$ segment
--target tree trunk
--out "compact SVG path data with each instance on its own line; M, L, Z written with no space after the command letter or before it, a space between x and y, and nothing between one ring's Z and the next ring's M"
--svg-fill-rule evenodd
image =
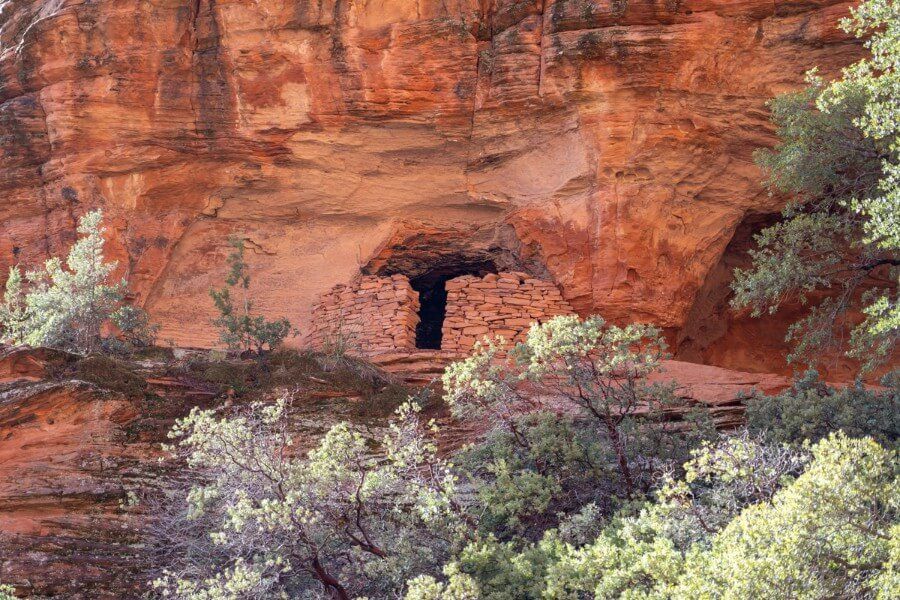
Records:
M350 596L344 587L340 583L340 582L326 571L317 558L312 558L312 567L316 577L326 588L335 600L351 600Z
M627 495L629 498L633 495L634 484L631 472L627 463L627 459L620 435L616 427L611 423L607 422L606 424L617 458L618 466L625 482Z

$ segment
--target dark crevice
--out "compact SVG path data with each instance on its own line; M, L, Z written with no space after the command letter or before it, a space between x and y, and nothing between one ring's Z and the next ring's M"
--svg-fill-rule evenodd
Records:
M442 327L446 312L447 294L445 283L447 279L441 279L429 287L419 290L420 311L419 312L420 320L416 328L416 347L420 349L441 349Z
M455 263L447 261L421 275L410 280L411 287L419 293L420 309L419 313L420 319L416 329L416 347L420 349L433 349L437 350L441 348L443 322L446 314L447 299L446 282L451 279L464 275L471 275L482 277L487 274L497 272L496 265L491 261L463 262Z

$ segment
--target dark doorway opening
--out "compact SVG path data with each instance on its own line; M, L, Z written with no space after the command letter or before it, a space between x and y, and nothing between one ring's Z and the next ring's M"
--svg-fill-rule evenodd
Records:
M436 268L410 280L411 285L419 294L420 307L419 314L420 320L416 329L416 347L420 349L432 349L439 350L441 346L443 324L446 313L448 294L446 288L446 281L464 275L473 275L482 277L488 273L496 273L497 269L491 261L478 262L448 265Z
M432 285L419 291L420 309L419 313L420 319L416 329L416 347L422 349L441 349L443 321L445 317L447 297L446 285L447 278L441 278Z

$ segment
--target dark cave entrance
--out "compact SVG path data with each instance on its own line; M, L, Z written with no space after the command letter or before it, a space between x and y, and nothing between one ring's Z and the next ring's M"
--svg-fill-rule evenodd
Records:
M416 348L437 350L441 349L442 329L447 307L447 298L446 281L464 275L471 275L482 277L489 273L497 273L497 268L492 261L487 261L452 263L436 267L419 276L410 279L410 283L413 289L419 293L420 308L419 313L420 321L416 328Z
M420 349L441 349L442 327L446 312L447 293L445 284L448 278L441 278L429 286L418 290L420 306L419 314L420 320L416 328L416 347Z

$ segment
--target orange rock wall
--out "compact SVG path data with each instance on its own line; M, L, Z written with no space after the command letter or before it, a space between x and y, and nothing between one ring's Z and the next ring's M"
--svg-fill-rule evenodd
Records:
M133 404L115 395L103 395L83 384L51 386L19 403L0 402L0 577L0 581L16 585L23 597L55 597L75 600L131 598L139 597L140 548L135 517L122 509L127 488L137 488L153 476L153 463L160 454L159 445L141 444L127 436L124 429L138 414Z
M446 316L443 324L441 349L450 352L467 352L474 346L475 342L487 336L502 336L507 340L518 342L523 340L531 324L559 315L574 314L574 310L561 296L555 285L519 272L503 272L498 274L489 274L482 278L471 276L458 277L446 282L446 289L448 293Z
M401 350L414 350L416 346L416 326L419 321L419 294L411 288L407 278L401 274L390 277L363 277L352 285L340 284L322 296L321 300L313 307L311 325L312 331L307 340L308 345L326 351L339 345L354 354L369 356Z
M422 230L458 231L460 240L484 239L491 250L543 269L579 314L600 313L612 321L653 321L684 340L692 357L747 369L783 369L782 323L748 326L746 317L720 313L718 265L730 264L726 249L741 225L777 211L784 200L765 194L751 152L774 141L764 102L774 94L801 86L804 71L817 64L827 76L859 56L860 46L835 28L851 2L836 0L327 0L8 0L0 13L0 270L18 262L27 266L63 252L72 241L76 217L91 207L103 205L109 217L109 250L131 282L136 298L162 326L161 339L192 347L216 344L209 288L224 279L228 234L247 236L258 308L273 318L286 316L308 333L311 307L318 295L352 278L394 238L414 239ZM748 357L746 346L768 348Z

